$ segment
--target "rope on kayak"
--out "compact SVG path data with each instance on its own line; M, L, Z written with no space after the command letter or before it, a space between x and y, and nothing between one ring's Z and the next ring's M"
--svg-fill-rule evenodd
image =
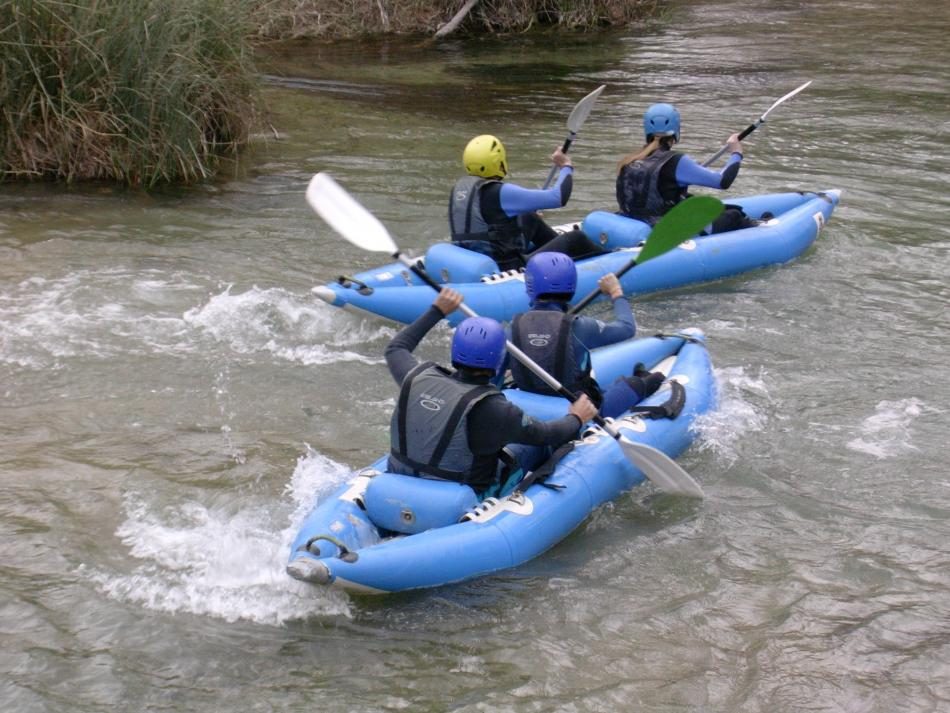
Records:
M305 551L319 557L321 553L319 547L312 546L318 541L324 540L329 542L337 547L340 551L338 558L347 562L355 562L358 557L355 553L350 551L341 540L330 535L316 535L307 540L305 544L298 548L298 551Z
M698 344L705 344L704 339L701 339L689 334L683 333L664 333L660 332L655 334L654 336L661 339L674 338L684 339L686 342Z

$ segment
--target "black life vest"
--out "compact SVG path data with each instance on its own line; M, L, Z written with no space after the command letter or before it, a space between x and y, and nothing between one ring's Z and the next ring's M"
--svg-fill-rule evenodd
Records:
M483 399L499 392L494 386L466 384L452 377L448 370L431 362L426 362L413 369L403 381L391 424L391 450L388 467L393 472L416 475L425 475L463 483L491 481L495 476L498 456L478 457L470 450L467 436L468 418L472 408Z
M675 183L675 166L682 154L667 149L659 149L644 159L627 164L622 168L616 182L616 198L622 214L653 224L673 206L685 198L687 194L685 189ZM664 174L663 170L668 164L671 170Z
M573 324L576 316L556 310L532 310L515 316L512 325L512 342L528 356L570 391L585 390L589 379L589 358L584 358L588 368L580 369L577 349L584 349L573 336ZM518 388L536 393L554 395L558 393L518 361L514 361L511 366L512 375Z

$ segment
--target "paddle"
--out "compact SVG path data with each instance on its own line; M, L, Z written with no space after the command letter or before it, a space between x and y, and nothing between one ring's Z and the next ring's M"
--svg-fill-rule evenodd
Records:
M351 243L365 250L387 253L405 265L437 292L442 289L417 263L402 254L389 233L379 220L360 204L326 173L318 173L311 179L305 196L311 207L336 231ZM701 498L704 492L693 478L669 457L653 447L628 440L598 414L593 421L618 442L626 458L660 489L669 493ZM573 402L579 397L568 390L508 340L507 347L509 353L559 394ZM460 306L461 311L468 317L478 316L464 301Z
M654 225L639 253L619 270L614 273L618 279L635 266L669 251L686 240L696 235L723 211L724 205L719 199L709 196L692 196L674 206ZM569 310L569 314L575 314L595 300L601 292L599 288L595 288Z
M573 109L567 120L568 135L561 149L563 153L567 153L576 137L579 130L584 123L602 91L603 91L606 85L601 85L578 102ZM559 168L555 164L551 169L542 187L544 189L548 188Z
M757 128L764 123L769 113L782 103L799 93L809 86L812 82L808 81L777 100L754 122L747 127L739 134L738 139L741 141L750 134ZM727 151L729 145L725 145L719 151L704 162L702 166L709 166Z

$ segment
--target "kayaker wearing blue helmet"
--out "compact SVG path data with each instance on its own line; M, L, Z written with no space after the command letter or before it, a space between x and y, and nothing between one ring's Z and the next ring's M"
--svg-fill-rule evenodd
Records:
M650 106L644 114L643 124L646 143L641 149L622 158L617 165L616 196L621 213L653 225L674 205L688 197L688 186L695 185L718 189L728 189L737 177L743 156L738 133L732 134L726 141L730 156L722 170L717 172L704 167L685 154L673 150L673 145L679 142L681 125L679 112L670 104L658 103ZM746 217L739 206L728 206L707 232L718 233L759 224Z
M507 400L491 381L501 368L506 356L506 335L501 325L493 319L479 317L469 318L459 324L453 336L451 352L453 371L431 362L420 362L411 354L423 337L445 316L456 310L463 300L461 293L449 288L443 288L429 309L414 322L399 332L384 350L387 365L400 390L391 424L391 449L388 466L391 472L444 479L468 484L479 493L499 484L503 471L501 463L512 464L503 451L508 444L557 447L576 438L580 427L596 415L596 408L586 396L571 405L564 417L548 421L536 420Z
M525 270L525 285L532 309L516 316L512 324L512 342L568 389L588 395L606 417L616 417L658 389L664 379L662 373L651 373L638 364L632 376L618 379L603 393L591 375L591 362L589 350L632 338L636 332L635 319L616 276L611 273L601 277L598 284L602 293L613 301L614 321L607 323L593 318L569 314L569 302L574 295L577 283L577 270L572 260L562 253L546 252L530 257ZM556 394L549 386L516 361L509 365L517 388L536 393Z
M450 194L448 216L452 240L464 247L490 256L505 270L523 267L528 254L538 250L557 250L569 254L575 259L600 254L605 251L590 241L582 231L576 230L560 235L542 220L537 211L564 207L570 198L573 184L573 167L570 157L559 148L551 156L552 162L560 169L553 185L545 189L531 189L503 181L510 173L505 147L497 137L488 134L475 137L466 145L462 160L467 174L456 182Z

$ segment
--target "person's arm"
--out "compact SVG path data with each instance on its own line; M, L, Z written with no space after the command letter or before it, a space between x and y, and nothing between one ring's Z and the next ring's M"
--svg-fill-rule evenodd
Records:
M406 375L419 363L412 353L427 333L445 316L455 310L462 301L462 295L456 291L449 288L443 288L430 308L412 323L401 330L390 342L383 353L390 372L397 384L401 385Z
M726 189L730 187L738 174L742 158L742 154L738 152L733 152L721 172L713 171L698 164L689 156L683 155L677 163L675 177L676 183L682 186L695 185L719 189Z
M561 418L543 421L528 415L515 405L503 398L486 398L471 411L468 431L469 444L474 454L496 453L509 443L520 443L530 445L542 445L556 447L577 437L580 428L596 414L596 409L585 394L569 407L568 413Z
M613 301L614 322L607 323L588 317L579 317L574 321L573 332L575 337L587 348L591 349L615 343L633 337L636 332L636 323L629 303L623 294L622 288L616 276L611 272L599 279L599 285L602 293L609 297Z
M571 158L558 147L551 156L552 162L560 169L558 177L553 186L546 189L528 189L512 184L503 184L499 194L499 201L502 209L508 217L514 217L541 210L558 208L566 205L571 195L573 183L573 168Z
M571 195L573 182L572 180L573 166L565 166L561 170L557 181L549 189L528 189L508 182L502 185L499 196L501 206L506 215L513 217L527 213L545 209L556 209L566 205Z

